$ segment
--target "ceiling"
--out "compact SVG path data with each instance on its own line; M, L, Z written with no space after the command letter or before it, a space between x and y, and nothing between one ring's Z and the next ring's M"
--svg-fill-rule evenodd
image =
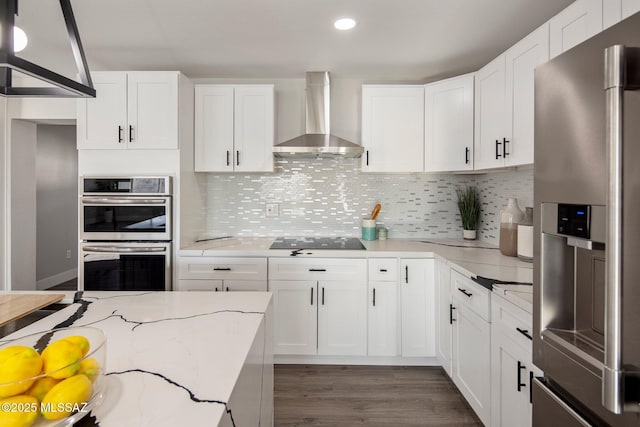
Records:
M75 16L91 70L179 70L191 78L222 77L245 78L302 78L307 70L331 70L333 77L386 81L424 82L476 70L568 5L573 0L72 0ZM75 70L57 0L20 0L17 22L29 35L29 47L18 55L67 75L75 75ZM359 22L354 30L340 32L333 28L334 19L346 16L354 17Z

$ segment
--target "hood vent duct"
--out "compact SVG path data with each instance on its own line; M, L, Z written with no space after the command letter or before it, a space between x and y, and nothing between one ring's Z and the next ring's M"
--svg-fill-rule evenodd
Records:
M327 156L360 157L364 149L359 145L330 134L330 81L328 72L307 72L306 77L306 134L300 136L276 145L272 148L275 157L309 157L313 158Z

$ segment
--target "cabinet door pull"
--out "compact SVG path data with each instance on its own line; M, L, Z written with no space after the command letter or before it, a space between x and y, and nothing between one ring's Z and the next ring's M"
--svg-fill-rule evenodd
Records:
M408 266L405 266L405 283L409 284L408 283Z
M215 292L218 292L219 291L218 287L215 287Z
M524 368L526 371L526 366L519 361L517 363L517 391L520 392L522 388L522 387L526 387L528 385L526 383L522 383L521 377L521 373Z
M131 125L129 125L129 142L133 142L133 126Z
M229 292L229 287L226 287L226 292Z
M373 289L373 305L375 308L376 303L375 305L376 297L376 291L374 287Z
M529 371L529 398L531 405L532 403L532 386L533 378L534 376L533 371Z
M123 135L122 137L123 128L122 126L118 126L118 142L121 143L123 142Z
M511 142L505 138L503 138L503 154L504 158L505 158L511 153L507 152L507 144Z
M326 288L322 287L322 305L325 305L325 289Z
M469 157L470 151L469 147L465 147L465 164L469 164Z
M230 166L230 152L228 149L226 152L226 166Z
M386 273L388 270L386 269L379 269L380 272Z
M240 157L239 150L237 150L236 153L236 166L239 166L240 161Z
M311 291L311 306L315 305L314 304L314 289L312 286Z
M370 151L366 150L366 166L369 166L369 152Z
M322 268L311 268L307 271L312 272L326 272L326 269Z
M520 333L526 337L530 340L532 340L532 336L528 333L530 331L522 329L518 327L516 327L516 330Z
M213 270L216 271L231 271L231 268L227 267L214 267Z
M499 145L503 145L501 144L503 143L498 140L496 140L495 151L495 156L496 160L503 156L500 154L499 153Z
M458 288L459 291L465 295L470 298L471 296L472 298L473 294L469 292L466 291L466 289Z
M449 309L450 313L450 324L452 325L454 321L456 321L457 320L453 318L453 310L457 309L451 304L450 305Z

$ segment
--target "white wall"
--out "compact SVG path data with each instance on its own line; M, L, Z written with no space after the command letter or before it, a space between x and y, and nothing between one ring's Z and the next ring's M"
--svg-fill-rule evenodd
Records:
M78 222L78 186L78 171L76 143L76 126L37 125L36 175L36 277L38 289L44 289L77 277Z
M14 120L11 124L11 182L10 186L11 216L11 258L11 290L36 290L36 187L35 183L36 169L36 124L20 120Z

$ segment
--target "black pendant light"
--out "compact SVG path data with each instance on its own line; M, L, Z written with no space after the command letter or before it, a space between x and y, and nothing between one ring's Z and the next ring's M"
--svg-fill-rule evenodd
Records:
M0 0L0 96L11 97L95 97L96 93L91 80L87 63L71 6L70 0L60 0L60 5L66 26L68 35L81 83L21 58L15 56L13 30L15 22L15 16L18 11L18 0ZM12 87L12 70L17 71L50 84L56 87Z

